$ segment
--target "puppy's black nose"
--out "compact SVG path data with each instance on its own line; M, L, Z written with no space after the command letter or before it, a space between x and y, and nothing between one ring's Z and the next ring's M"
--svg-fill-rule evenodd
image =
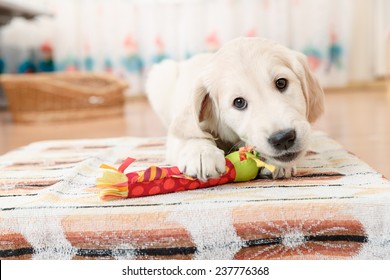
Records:
M294 129L284 129L286 130L281 130L274 133L268 138L268 141L272 146L273 147L278 150L286 150L293 146L296 138L296 133Z

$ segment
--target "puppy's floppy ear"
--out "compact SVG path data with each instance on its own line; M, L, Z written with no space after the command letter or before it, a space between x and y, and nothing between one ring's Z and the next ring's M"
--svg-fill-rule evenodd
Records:
M213 139L211 132L213 131L212 126L216 119L216 108L212 99L200 76L196 81L192 89L188 100L180 110L179 114L175 118L170 127L170 132L180 138L206 138Z
M198 107L200 103L200 108L195 108L196 112L200 112L198 114L199 123L210 121L215 117L215 108L214 104L208 92L202 89L202 93L195 96L195 100L194 104ZM201 101L201 102L198 101L202 100Z
M314 122L324 111L324 94L322 89L317 79L315 78L308 65L306 56L300 53L295 52L296 58L296 65L293 66L295 72L299 78L301 82L302 89L306 102L306 114L307 118L310 123Z

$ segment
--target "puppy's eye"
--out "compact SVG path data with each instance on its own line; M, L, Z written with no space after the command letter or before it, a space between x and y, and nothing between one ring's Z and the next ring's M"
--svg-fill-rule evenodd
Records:
M275 81L275 85L279 91L281 91L285 90L288 84L288 81L284 78L280 78Z
M241 97L237 97L239 98L234 99L233 104L234 107L239 110L244 110L246 109L248 105L247 101L243 98Z

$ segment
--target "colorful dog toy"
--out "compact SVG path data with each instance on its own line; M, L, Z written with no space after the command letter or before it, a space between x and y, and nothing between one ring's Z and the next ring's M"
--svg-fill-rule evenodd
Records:
M147 196L211 187L224 184L231 182L237 182L248 181L256 178L260 168L265 168L274 173L275 167L262 161L253 147L244 147L237 151L229 154L225 157L226 161L226 172L218 178L211 178L206 181L202 181L198 179L182 174L177 167L160 167L152 166L146 170L133 172L125 174L125 169L136 159L128 158L120 165L118 169L104 164L100 167L106 169L102 177L97 179L97 187L101 189L98 196L103 200L112 200L124 198L131 198Z

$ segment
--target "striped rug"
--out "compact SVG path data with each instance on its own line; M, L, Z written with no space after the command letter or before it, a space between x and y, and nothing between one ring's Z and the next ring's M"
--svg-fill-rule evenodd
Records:
M99 200L94 186L96 178L101 175L100 164L105 163L117 166L128 156L138 159L127 171L143 169L151 165L164 165L165 138L119 138L38 142L0 156L0 259L390 259L390 182L377 172L322 133L317 132L313 134L311 149L298 168L298 176L288 180L259 180L243 183L231 184L205 189L141 198L104 202Z

